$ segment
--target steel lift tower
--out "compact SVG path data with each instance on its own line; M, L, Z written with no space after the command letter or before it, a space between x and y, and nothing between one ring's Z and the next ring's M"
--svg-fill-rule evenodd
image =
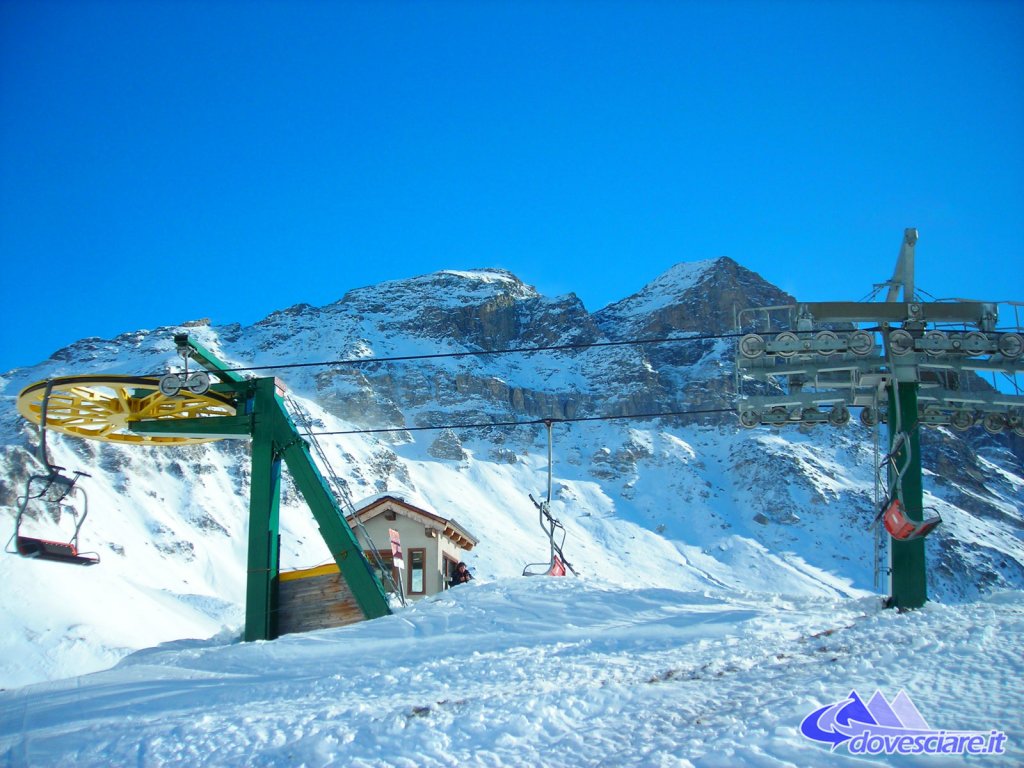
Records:
M35 383L21 391L17 409L28 420L71 436L123 444L171 447L222 439L245 439L251 441L251 482L249 514L245 641L277 638L277 591L279 572L279 514L282 463L286 466L315 519L354 602L365 619L371 619L391 613L384 588L366 558L339 505L287 411L283 401L283 385L273 377L244 379L185 333L174 336L179 354L185 361L184 372L159 376L69 376ZM201 367L189 372L190 360Z
M886 492L877 516L891 536L889 572L890 605L901 609L919 608L927 601L925 537L940 521L924 515L921 462L921 426L948 426L963 432L979 424L994 435L1007 429L1024 436L1024 393L1019 375L1024 373L1024 336L1020 302L948 301L919 302L915 291L914 264L918 230L906 229L891 280L875 287L886 291L885 301L800 303L793 305L745 309L737 314L737 330L748 331L737 343L736 376L738 416L743 427L829 424L838 427L850 422L852 408L860 408L860 421L866 426L888 425L889 451L880 465L887 469ZM999 325L999 308L1005 304L1012 319Z

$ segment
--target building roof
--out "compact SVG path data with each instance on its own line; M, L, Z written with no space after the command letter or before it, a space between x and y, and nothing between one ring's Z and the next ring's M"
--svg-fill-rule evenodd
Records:
M449 538L460 548L469 551L480 541L453 519L446 518L417 506L396 495L386 494L379 494L364 501L362 506L357 509L354 515L348 515L346 519L351 523L356 516L364 523L381 514L387 509L393 509L398 513L417 521Z

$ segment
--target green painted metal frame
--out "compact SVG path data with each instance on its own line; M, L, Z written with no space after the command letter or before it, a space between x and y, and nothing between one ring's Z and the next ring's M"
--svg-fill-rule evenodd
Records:
M211 352L186 334L175 334L174 339L176 345L180 347L187 346L190 350L190 357L198 362L210 372L215 374L222 381L228 383L244 383L248 381L236 371L231 369Z
M284 462L318 525L321 534L362 612L368 620L391 613L384 588L374 573L335 499L285 408L275 378L243 379L190 338L186 342L196 353L191 356L223 381L211 388L225 394L232 393L236 402L236 416L164 420L147 420L131 423L130 430L150 435L250 437L252 442L245 641L268 640L277 637L277 590L279 571L279 521L281 466Z
M902 424L893 419L889 421L890 451L902 431L907 437L893 458L896 466L907 466L901 480L903 508L909 520L919 522L923 521L923 490L917 398L918 382L899 382L889 387L889 414L899 413ZM888 603L890 607L901 609L921 608L927 601L925 538L906 541L891 539L891 593ZM890 467L890 485L896 481L895 473Z

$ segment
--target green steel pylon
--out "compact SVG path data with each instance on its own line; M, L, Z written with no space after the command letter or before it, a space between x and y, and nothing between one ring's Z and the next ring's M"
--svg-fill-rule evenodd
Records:
M191 340L184 339L193 352L191 356L220 379L212 390L233 396L236 406L236 415L167 420L141 420L129 424L131 431L152 435L180 435L252 438L245 641L277 638L276 614L279 567L279 513L282 461L286 466L318 525L321 534L362 612L368 620L391 613L385 591L364 555L335 498L313 460L308 448L288 414L274 378L243 379L232 372L210 352Z
M923 494L917 397L919 384L915 381L892 383L889 388L889 423L890 451L896 448L890 468L890 487L898 485L900 489L900 499L906 515L913 522L923 521ZM905 609L922 607L927 600L925 538L903 541L890 538L891 586L890 607ZM899 474L892 466L904 468ZM900 432L905 436L900 442Z

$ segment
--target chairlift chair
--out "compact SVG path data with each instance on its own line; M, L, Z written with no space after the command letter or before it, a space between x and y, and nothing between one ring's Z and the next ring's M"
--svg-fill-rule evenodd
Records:
M879 511L875 519L876 524L880 517L885 528L893 539L899 541L910 541L925 537L943 521L937 512L920 521L911 520L906 511L902 498L902 480L908 469L911 461L908 435L904 432L898 432L893 442L889 453L883 461L891 467L893 479L888 499ZM899 466L896 459L901 449L905 449L903 466Z
M547 429L548 453L547 476L547 500L542 503L535 500L532 493L529 497L538 510L540 524L548 538L550 551L549 561L545 563L531 563L526 565L523 571L523 576L536 576L540 575L555 576L565 576L569 570L575 575L575 570L565 557L562 549L566 536L566 532L562 523L551 515L550 510L552 483L552 419L544 422Z
M549 562L527 564L522 572L524 576L546 575L551 576L566 576L567 569L576 574L570 563L566 560L562 551L566 535L565 529L562 523L550 514L548 502L536 502L531 493L530 498L539 511L540 525L547 535L549 540L550 553Z
M898 498L893 498L889 504L885 507L882 513L883 524L892 538L899 541L909 541L925 537L942 522L941 517L936 513L921 521L914 521L909 518Z
M47 456L46 441L46 431L49 400L53 384L48 380L41 405L39 458L46 465L46 474L31 474L26 484L25 493L20 497L14 532L6 545L5 552L25 557L77 565L93 565L100 562L100 556L94 552L80 552L78 540L80 532L88 514L88 500L85 490L78 485L78 479L90 476L83 471L74 471L71 476L62 473L65 468L52 464ZM75 521L73 534L68 541L59 541L22 535L21 529L29 504L35 501L57 513L51 516L59 522L62 510L67 510ZM80 505L81 512L76 511L76 505Z
M94 565L101 561L96 552L80 552L79 547L79 534L88 514L88 502L85 490L77 484L80 477L89 477L85 472L75 471L71 477L62 473L63 467L48 464L48 472L44 474L34 474L29 477L24 495L20 496L14 534L8 542L6 552L24 557L78 565ZM37 501L57 511L58 520L61 511L68 510L75 521L73 533L67 542L22 535L21 528L31 501ZM81 512L75 509L80 504Z

